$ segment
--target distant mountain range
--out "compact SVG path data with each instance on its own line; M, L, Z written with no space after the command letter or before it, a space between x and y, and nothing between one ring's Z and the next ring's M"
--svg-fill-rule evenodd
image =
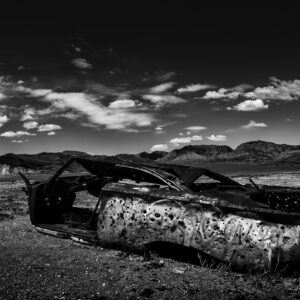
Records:
M192 145L186 146L180 149L176 149L159 158L158 161L165 162L179 163L200 162L206 162L249 163L263 163L278 162L287 160L300 163L300 145L295 146L283 144L278 144L259 140L257 141L252 141L241 144L234 150L228 146L206 145Z
M300 146L295 146L283 144L278 144L259 140L244 143L233 149L228 146L208 145L189 145L169 152L159 151L155 151L150 153L144 152L136 154L119 154L115 156L98 155L94 156L83 152L75 151L66 151L55 153L50 153L44 152L36 154L14 154L10 153L0 156L0 163L2 174L9 172L20 170L37 170L46 172L55 170L64 163L71 157L77 157L95 159L106 159L109 161L113 160L137 162L150 162L154 161L166 163L171 163L195 165L212 164L216 163L237 164L292 164L300 167Z

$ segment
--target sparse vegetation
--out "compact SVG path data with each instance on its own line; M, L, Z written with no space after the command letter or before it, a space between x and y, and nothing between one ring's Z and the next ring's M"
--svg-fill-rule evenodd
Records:
M0 264L1 268L0 283L0 299L144 299L149 298L158 299L300 299L300 280L298 276L284 276L280 273L242 274L232 272L228 266L214 264L202 257L199 258L199 264L195 265L158 256L154 254L147 258L118 251L89 246L85 246L69 241L39 234L34 230L29 221L26 195L22 191L23 184L19 181L1 182L0 211ZM277 175L278 184L290 183L291 174ZM273 181L272 176L268 179Z

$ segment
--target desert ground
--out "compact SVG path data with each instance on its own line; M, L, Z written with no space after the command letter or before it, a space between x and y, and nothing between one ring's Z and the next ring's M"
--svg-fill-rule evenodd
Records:
M232 271L225 265L215 265L205 260L200 260L198 264L192 264L154 255L148 258L115 250L111 250L93 246L87 246L37 233L31 225L29 220L26 196L22 190L23 182L15 178L8 180L3 179L0 183L0 299L300 299L300 275L286 275L281 273L243 274ZM259 184L267 184L291 186L300 186L300 172L293 171L284 173L256 174L251 178ZM249 174L245 175L233 175L234 179L246 183L249 179Z

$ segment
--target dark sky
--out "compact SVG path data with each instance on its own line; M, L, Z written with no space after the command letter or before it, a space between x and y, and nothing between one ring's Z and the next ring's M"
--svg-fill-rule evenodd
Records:
M197 6L185 1L143 2L139 4L133 3L103 2L98 7L88 2L65 2L43 1L43 3L32 2L4 7L0 25L2 29L0 53L0 134L1 152L27 153L70 149L81 150L99 154L105 153L136 152L153 149L172 149L189 144L227 144L234 147L244 141L260 139L281 143L300 144L299 134L300 62L299 22L297 16L297 8L283 5L279 7L258 5L222 6L216 3Z

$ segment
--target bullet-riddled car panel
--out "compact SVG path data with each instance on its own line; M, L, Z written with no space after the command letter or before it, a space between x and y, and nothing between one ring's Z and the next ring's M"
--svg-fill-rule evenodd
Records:
M225 176L206 169L166 164L133 163L114 161L78 159L74 157L62 167L47 181L31 184L26 180L31 221L38 231L60 237L88 243L96 243L104 247L112 247L142 253L150 244L159 242L185 246L230 264L240 270L268 269L281 266L295 266L300 263L300 247L299 243L300 229L300 210L299 206L300 190L280 187L258 187L253 181L251 185L242 185ZM76 174L70 167L76 165ZM82 196L82 206L77 203ZM200 181L205 176L209 181Z

